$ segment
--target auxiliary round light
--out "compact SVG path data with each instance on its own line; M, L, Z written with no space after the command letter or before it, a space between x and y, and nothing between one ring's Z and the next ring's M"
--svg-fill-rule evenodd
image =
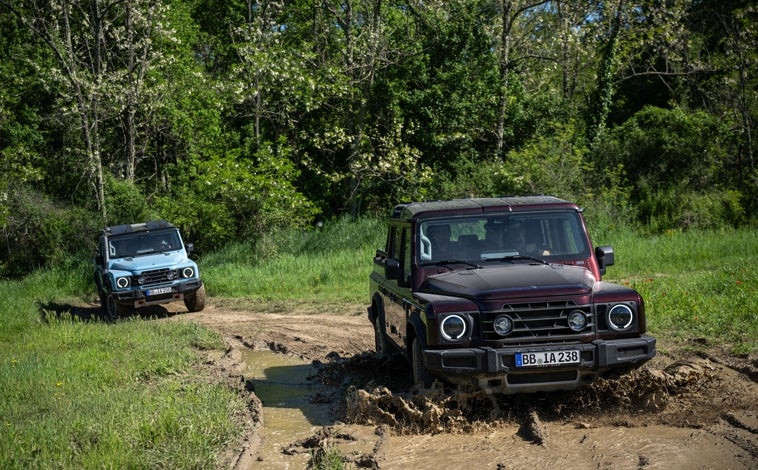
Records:
M569 328L573 331L578 332L584 329L587 325L588 319L585 313L579 310L573 310L568 316L568 324Z
M116 283L117 287L121 288L125 288L129 286L129 278L127 277L121 277L117 278Z
M460 315L451 315L444 318L442 321L440 330L444 338L448 340L459 340L466 334L466 322Z
M140 285L142 285L146 283L147 279L147 277L143 275L140 275L137 279L137 283Z
M505 315L501 315L496 317L493 323L493 328L496 333L501 336L505 336L511 333L513 329L513 320L509 316Z
M628 306L624 304L617 304L610 309L607 317L609 326L613 329L618 331L622 331L628 328L632 324L634 315L632 309Z
M191 267L186 267L182 270L182 274L184 278L188 278L193 277L194 273L194 269Z

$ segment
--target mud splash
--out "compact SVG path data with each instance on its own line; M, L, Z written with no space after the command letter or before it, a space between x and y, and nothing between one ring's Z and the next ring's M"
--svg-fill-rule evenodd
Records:
M508 396L502 395L488 395L480 391L448 388L436 381L431 388L423 390L413 389L408 393L393 393L388 387L371 382L363 388L351 387L346 392L346 421L358 424L385 424L397 433L407 434L426 433L465 433L487 429L496 421L520 424L532 441L541 442L539 419L535 409L539 409L539 414L548 420L598 419L623 413L662 412L671 398L683 392L692 393L712 383L714 368L708 360L675 362L663 370L640 369L616 379L600 379L590 387L576 391Z

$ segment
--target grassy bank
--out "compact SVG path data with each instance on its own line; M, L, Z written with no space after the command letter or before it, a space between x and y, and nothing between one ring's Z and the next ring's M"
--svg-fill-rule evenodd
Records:
M240 434L235 418L244 404L223 384L213 384L199 363L198 350L223 347L218 335L192 324L136 319L108 324L65 313L65 308L95 300L89 265L84 262L27 277L21 282L0 282L0 413L0 468L215 468L218 454ZM758 236L749 230L677 233L644 238L624 231L594 240L595 244L612 244L616 252L616 265L610 268L605 279L636 287L646 299L649 330L658 337L662 351L674 343L723 346L737 353L756 353L758 333ZM279 234L259 241L255 249L242 243L199 260L211 303L239 299L256 302L359 304L368 303L368 275L375 250L384 243L384 224L370 220L354 223L339 221L312 232Z
M240 433L240 425L231 419L244 405L233 391L202 376L197 349L218 348L224 346L216 334L193 324L131 320L110 324L83 319L72 313L59 314L63 305L76 305L90 288L84 266L36 274L20 282L5 282L0 285L3 308L0 316L0 469L48 468L217 468L216 456Z
M326 225L321 229L305 232L274 234L260 241L254 249L250 244L236 244L204 258L201 268L211 294L216 296L261 301L330 302L349 302L366 303L368 296L368 276L372 267L372 260L377 248L383 247L386 230L384 223L376 220L369 219L353 222L343 219Z
M597 244L612 243L616 252L616 265L610 268L605 279L632 286L640 292L646 301L649 329L661 338L690 343L697 347L704 345L722 345L738 354L754 353L758 347L758 234L749 229L706 232L674 232L654 237L640 237L629 232L619 233L607 240L596 240Z

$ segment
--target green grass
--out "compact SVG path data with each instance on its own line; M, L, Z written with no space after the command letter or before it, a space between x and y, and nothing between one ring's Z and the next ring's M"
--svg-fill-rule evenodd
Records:
M193 324L136 319L110 324L82 319L60 306L80 305L95 299L88 259L79 263L37 273L21 281L0 283L0 468L217 468L219 454L241 434L237 419L244 404L225 384L215 384L200 364L198 350L223 347L218 334ZM688 344L723 346L738 354L755 353L758 335L758 236L748 229L711 232L676 232L649 238L626 231L611 232L593 242L614 245L617 265L610 267L605 279L635 287L646 300L649 331L659 338L659 349ZM355 223L339 220L319 230L283 233L262 239L254 246L241 243L199 260L212 303L246 299L257 302L321 305L327 303L368 304L368 276L375 250L384 244L384 223L364 220ZM323 455L318 468L340 468L333 455Z
M111 324L95 321L85 321L70 313L48 310L46 306L77 302L76 295L87 291L85 267L69 271L52 271L33 275L23 281L0 283L0 291L5 304L0 319L0 468L217 468L216 456L240 434L240 426L232 417L245 406L233 391L202 376L197 349L223 348L222 340L214 333L193 324L144 320L129 320Z
M607 240L597 240L598 244L613 243L616 254L616 265L610 267L605 279L632 286L640 292L645 300L649 329L661 338L676 341L725 346L737 354L754 353L758 345L758 235L749 229L706 232L671 232L661 236L639 237L629 232L621 233Z
M210 296L241 298L257 301L338 302L365 303L368 297L368 277L372 267L371 261L377 249L384 245L385 228L383 223L368 218L354 223L343 219L326 225L323 229L301 232L275 234L260 241L255 250L250 244L235 244L202 260L201 268Z

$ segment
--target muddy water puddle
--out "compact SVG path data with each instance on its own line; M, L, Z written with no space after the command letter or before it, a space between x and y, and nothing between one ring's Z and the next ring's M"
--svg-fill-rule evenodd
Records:
M313 372L311 364L289 356L275 353L269 350L244 351L243 358L247 367L246 378L253 383L255 393L263 404L263 428L261 434L261 445L253 468L270 469L305 469L311 457L307 454L286 455L282 451L294 442L311 436L319 429L330 424L329 405L314 403L313 397L318 393L318 387L307 379Z

